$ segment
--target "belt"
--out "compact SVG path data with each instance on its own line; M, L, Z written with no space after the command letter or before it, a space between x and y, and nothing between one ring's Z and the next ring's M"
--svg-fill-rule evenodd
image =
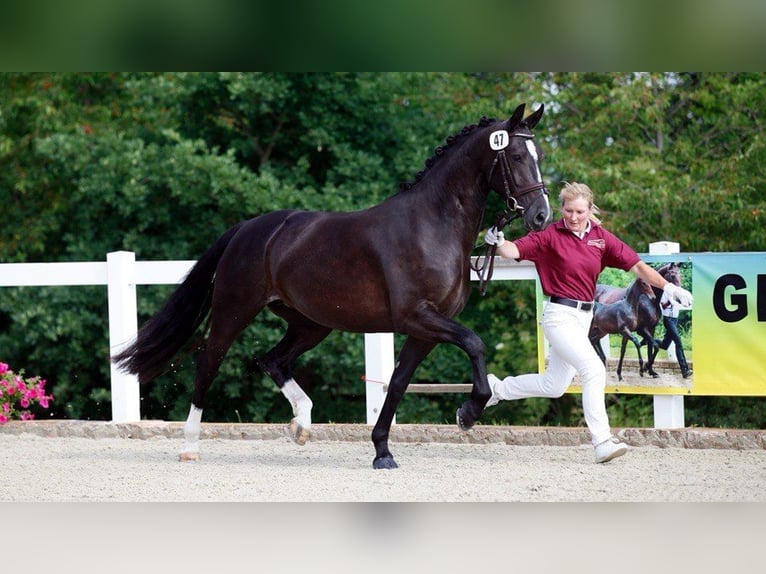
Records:
M550 302L563 305L570 307L575 308L582 311L589 311L593 308L594 302L584 302L576 300L555 296L550 296Z

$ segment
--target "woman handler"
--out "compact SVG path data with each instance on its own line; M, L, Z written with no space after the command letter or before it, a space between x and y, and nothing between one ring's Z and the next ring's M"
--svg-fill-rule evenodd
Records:
M669 282L643 261L633 249L602 227L594 212L593 193L586 184L566 182L560 193L563 218L541 231L532 232L514 241L505 241L502 231L491 228L486 232L485 243L497 245L497 254L504 258L534 261L544 294L550 298L545 305L542 320L543 332L550 345L549 361L545 373L506 377L501 380L492 374L487 375L492 393L487 406L495 405L501 400L513 400L531 397L561 397L568 388L575 374L579 373L582 380L582 400L585 420L590 433L597 463L606 462L627 452L627 446L612 435L605 406L606 369L588 339L597 277L606 266L632 272L639 278L663 290L670 297L687 306L693 302L691 293Z

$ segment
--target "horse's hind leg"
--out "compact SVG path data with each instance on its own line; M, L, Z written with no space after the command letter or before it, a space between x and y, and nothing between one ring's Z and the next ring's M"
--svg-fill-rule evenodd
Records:
M597 339L590 339L591 344L594 349L601 360L606 367L607 360L606 362L606 357L603 349L601 345L600 339L596 338Z
M201 421L207 392L217 374L224 357L234 339L241 329L237 333L224 335L216 333L212 330L207 342L196 359L197 367L190 411L184 426L184 446L178 458L182 461L195 461L199 459L199 439L201 431Z
M282 340L261 358L257 359L259 366L273 379L292 406L294 416L288 429L291 438L299 445L305 444L310 437L312 401L295 380L293 374L293 366L298 357L324 340L332 330L310 320L298 312L279 303L274 303L270 307L273 312L288 322L288 328Z
M219 298L216 294L211 313L210 331L205 343L196 357L196 371L190 411L184 426L184 447L178 458L182 461L195 461L199 459L199 439L201 431L201 419L207 393L219 370L221 364L233 341L252 320L263 307L257 300L247 300L230 297L231 293L222 293ZM222 300L226 305L217 302Z

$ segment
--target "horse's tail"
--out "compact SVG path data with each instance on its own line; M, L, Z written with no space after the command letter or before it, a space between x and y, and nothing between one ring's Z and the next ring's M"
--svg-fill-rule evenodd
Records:
M227 231L202 255L179 286L171 295L160 310L141 327L134 342L124 350L113 357L113 361L124 371L137 375L141 384L149 382L163 372L167 364L192 336L209 314L215 273L219 261L228 245L243 223L240 223Z

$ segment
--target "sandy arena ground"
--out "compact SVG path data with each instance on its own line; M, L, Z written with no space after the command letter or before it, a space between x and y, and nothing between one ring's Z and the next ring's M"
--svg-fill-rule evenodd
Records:
M603 465L593 463L593 450L580 429L513 429L486 427L463 433L448 427L425 430L411 427L398 428L400 435L392 434L391 449L401 468L393 471L373 470L371 464L375 452L364 425L315 425L315 439L301 448L282 435L279 426L242 425L225 427L241 439L222 438L221 428L208 425L201 443L201 461L182 464L176 459L182 444L179 423L136 424L130 427L93 423L59 425L49 422L33 426L15 422L0 428L0 501L150 501L378 502L449 501L657 502L766 501L766 431L735 433L734 443L722 443L722 431L696 431L694 441L690 431L656 435L622 432L632 447L626 456ZM673 445L695 443L693 448Z

